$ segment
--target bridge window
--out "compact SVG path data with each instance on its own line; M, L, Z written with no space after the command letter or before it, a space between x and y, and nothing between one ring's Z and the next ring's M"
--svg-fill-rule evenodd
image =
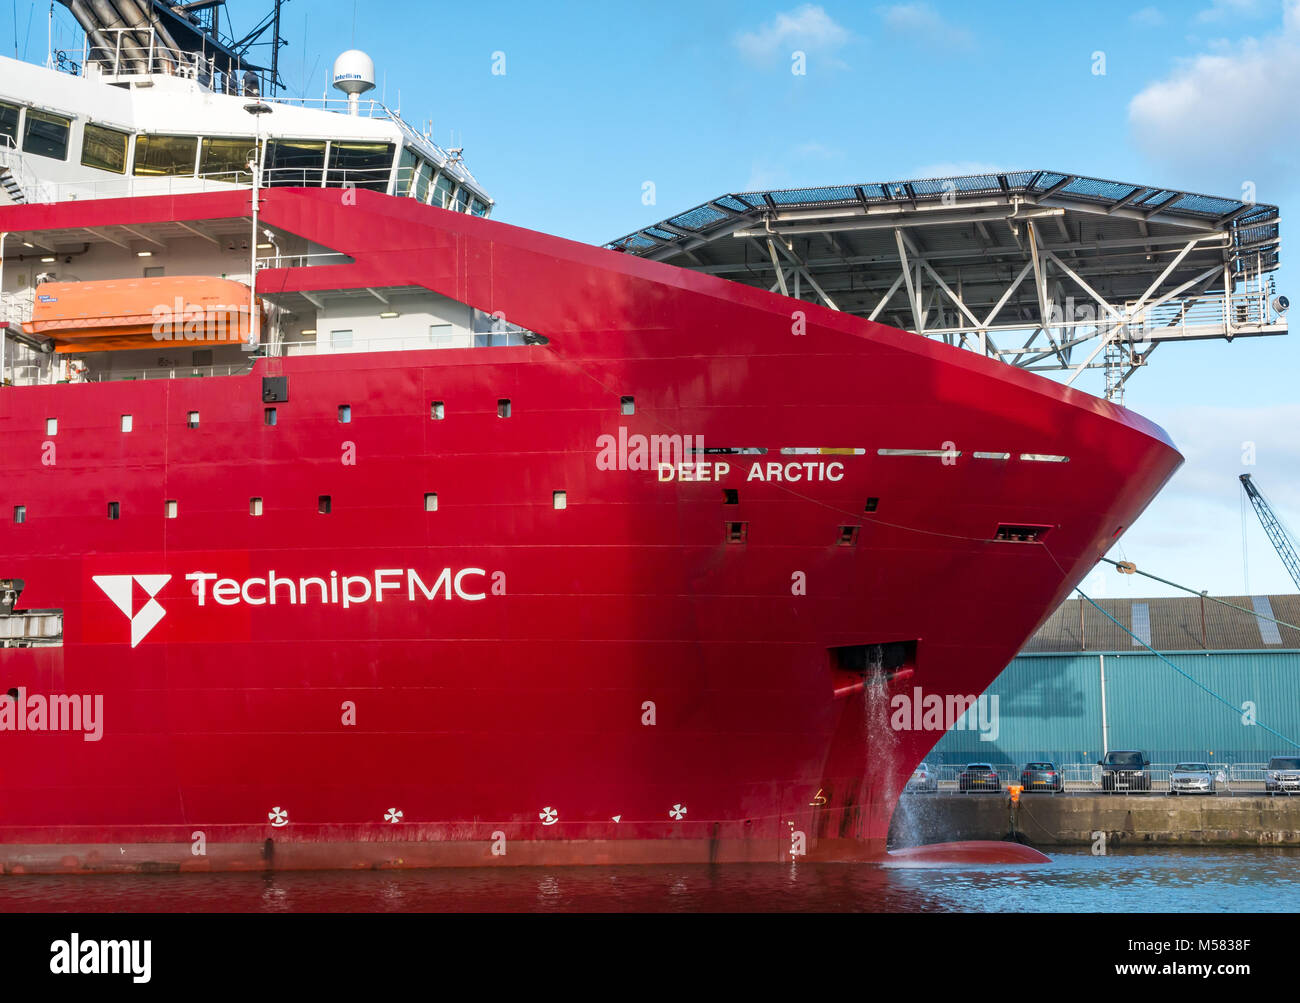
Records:
M328 184L332 186L354 185L358 187L381 192L386 191L393 162L394 144L335 141L331 141Z
M198 142L198 138L193 136L149 135L136 136L134 169L134 176L154 177L165 176L190 176L194 175Z
M473 215L481 217L487 215L487 204L475 197L471 203L470 210Z
M448 209L456 182L443 173L436 180L431 204Z
M217 138L207 137L202 140L199 173L205 176L221 175L220 179L234 183L250 183L251 177L247 163L256 156L256 142L252 137L228 138Z
M410 148L403 148L400 155L395 192L399 196L406 196L413 192L414 181L418 165L422 162Z
M129 137L128 133L89 123L84 126L81 164L85 166L120 174L125 174Z
M26 114L23 145L24 152L60 160L66 160L71 121L69 118L28 108Z
M422 203L427 202L431 183L433 170L429 162L421 161L416 174L415 181L414 197Z
M21 110L19 106L0 101L0 137L7 137L17 145L19 120Z
M325 163L325 141L307 140L277 139L267 142L263 178L265 186L308 186L319 187L322 181Z

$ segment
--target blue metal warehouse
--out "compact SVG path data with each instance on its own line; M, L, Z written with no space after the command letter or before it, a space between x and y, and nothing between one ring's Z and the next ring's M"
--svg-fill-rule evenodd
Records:
M1096 762L1106 750L1143 749L1154 764L1193 760L1229 763L1259 763L1274 755L1298 753L1260 724L1300 742L1300 632L1261 617L1300 624L1300 594L1226 598L1261 615L1254 616L1194 597L1146 599L1098 600L1098 604L1142 640L1135 639L1087 602L1076 599L1064 602L986 692L998 697L997 739L984 742L977 730L951 730L937 744L927 760L935 765L981 761L1017 764L1044 758L1061 764ZM1143 646L1144 641L1192 678L1186 678ZM1226 706L1196 683L1224 697L1232 706Z

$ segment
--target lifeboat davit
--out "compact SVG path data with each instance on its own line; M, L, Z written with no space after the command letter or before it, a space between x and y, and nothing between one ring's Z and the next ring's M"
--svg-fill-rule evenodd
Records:
M44 335L54 341L56 353L146 349L174 343L197 347L240 343L248 339L250 289L245 283L209 276L176 276L147 278L39 283L35 290L32 320L23 326L27 333ZM257 309L265 309L259 299Z

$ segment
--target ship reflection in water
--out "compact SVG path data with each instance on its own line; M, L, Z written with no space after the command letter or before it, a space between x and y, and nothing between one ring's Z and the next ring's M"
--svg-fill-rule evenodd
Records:
M1106 856L1093 856L1085 850L1053 851L1051 863L1030 867L1003 866L908 869L846 864L625 867L463 869L249 874L105 876L0 876L0 912L48 911L111 912L875 912L1288 912L1300 898L1300 849L1246 849L1113 851Z

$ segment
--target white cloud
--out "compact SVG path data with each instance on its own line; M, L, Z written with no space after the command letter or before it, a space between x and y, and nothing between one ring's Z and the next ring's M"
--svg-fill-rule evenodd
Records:
M1162 423L1187 460L1111 554L1136 561L1139 568L1197 589L1208 588L1212 594L1241 594L1245 587L1242 554L1242 490L1239 475L1249 472L1282 520L1294 531L1300 530L1300 442L1295 433L1300 426L1300 403L1270 407L1184 406L1159 415ZM1295 589L1248 503L1244 507L1251 592L1291 592ZM1145 578L1114 575L1107 569L1105 580L1109 595L1160 595L1177 593ZM1242 463L1247 442L1253 444L1255 464Z
M805 4L791 11L780 13L770 22L752 32L743 32L736 36L735 44L742 54L755 62L769 62L778 57L787 57L796 50L827 54L847 44L852 37L850 32L831 18L820 5Z
M1195 20L1204 23L1210 23L1244 17L1256 17L1263 13L1264 5L1261 0L1212 0L1211 6L1197 13Z
M1138 147L1155 161L1184 168L1207 167L1240 172L1246 150L1256 176L1239 181L1286 177L1295 149L1293 136L1300 130L1300 104L1294 97L1300 90L1300 0L1286 0L1283 28L1275 35L1217 46L1182 63L1168 76L1149 85L1129 101L1128 115L1130 128Z
M1136 26L1145 27L1156 27L1165 24L1165 16L1159 9L1153 6L1147 6L1132 13L1129 18L1130 22Z
M896 4L876 9L889 31L916 37L925 42L951 48L971 48L974 44L974 37L968 29L949 23L926 2Z

